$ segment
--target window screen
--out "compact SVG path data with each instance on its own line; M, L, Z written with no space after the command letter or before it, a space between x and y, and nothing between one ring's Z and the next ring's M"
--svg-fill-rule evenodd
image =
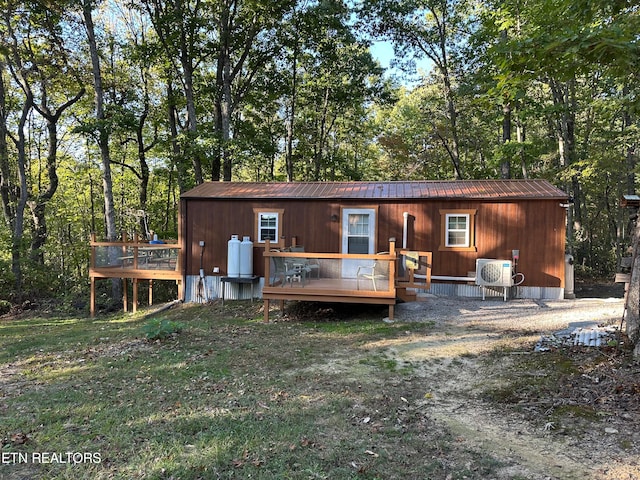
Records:
M469 214L450 214L446 216L447 227L446 238L446 247L465 247L469 246Z
M348 237L347 241L348 251L349 254L369 254L369 224L370 216L367 214L349 214L348 225Z
M273 212L266 212L258 214L258 234L259 242L263 242L268 239L271 241L276 242L278 233L278 214Z

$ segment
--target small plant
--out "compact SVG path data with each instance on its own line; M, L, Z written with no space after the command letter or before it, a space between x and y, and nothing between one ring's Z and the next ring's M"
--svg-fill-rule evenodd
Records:
M172 335L180 333L184 329L185 325L183 323L164 319L152 318L143 326L143 330L148 340L159 340L164 339Z
M0 300L0 315L3 315L7 313L11 310L11 303L5 300Z

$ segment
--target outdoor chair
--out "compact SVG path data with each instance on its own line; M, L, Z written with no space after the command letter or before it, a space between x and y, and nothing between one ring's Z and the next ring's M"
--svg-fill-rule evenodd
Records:
M377 287L376 280L380 281L389 278L389 260L384 260L380 261L376 260L370 265L364 265L358 266L356 274L357 285L357 289L360 290L360 279L370 280L373 285L373 290L377 292ZM381 252L378 254L387 254L390 252Z
M316 278L319 279L320 271L320 264L318 259L304 259L306 268L310 273L316 271ZM290 249L291 252L305 252L304 246L297 245L295 246L291 246Z
M278 278L281 280L281 286L284 287L288 282L291 287L293 285L293 281L299 281L302 286L306 282L307 274L310 270L303 264L298 264L289 260L295 260L293 259L286 259L282 257L273 256L272 258L274 266L272 278L272 284L274 284Z

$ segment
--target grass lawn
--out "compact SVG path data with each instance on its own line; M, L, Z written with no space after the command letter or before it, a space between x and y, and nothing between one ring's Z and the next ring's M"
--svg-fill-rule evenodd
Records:
M186 326L180 333L160 341L147 341L142 330L149 319L139 315L123 314L98 318L20 318L0 321L0 439L2 446L0 478L87 479L202 479L227 478L282 479L338 479L481 478L494 467L489 459L475 459L473 476L463 467L451 467L445 459L449 446L457 441L426 417L415 404L425 398L428 387L414 374L416 365L399 363L374 344L377 340L430 333L430 323L383 323L386 308L360 307L346 316L337 316L329 306L319 315L302 313L295 318L262 324L261 304L230 302L223 308L219 304L182 306L160 313L155 317L181 322Z

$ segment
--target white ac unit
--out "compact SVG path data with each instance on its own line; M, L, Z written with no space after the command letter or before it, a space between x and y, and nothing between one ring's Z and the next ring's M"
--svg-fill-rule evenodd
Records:
M513 286L512 267L512 263L510 260L490 259L476 259L476 285L489 286L509 287Z

